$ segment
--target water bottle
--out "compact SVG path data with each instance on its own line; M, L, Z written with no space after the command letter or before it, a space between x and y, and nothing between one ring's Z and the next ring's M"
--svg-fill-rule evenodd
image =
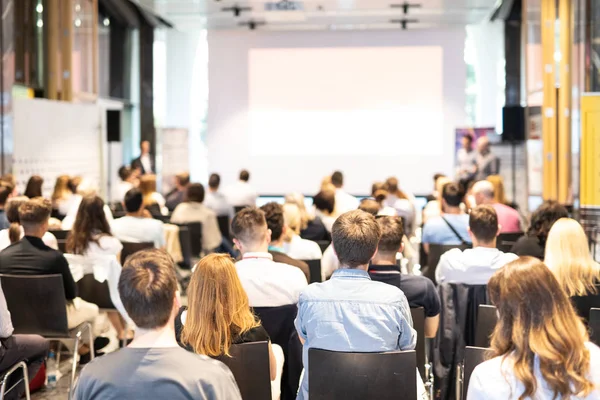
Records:
M46 363L46 367L47 381L46 386L51 389L56 387L57 382L58 378L58 367L55 353L51 350L49 353L48 358Z

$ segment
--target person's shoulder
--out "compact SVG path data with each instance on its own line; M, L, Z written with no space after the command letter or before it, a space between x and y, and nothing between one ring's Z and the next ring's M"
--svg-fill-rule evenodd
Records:
M391 302L406 301L406 297L403 291L397 286L388 284L388 283L371 280L367 284L374 293L376 293L376 298L372 299L376 301Z
M404 287L410 286L412 288L422 291L435 290L435 286L433 282L428 278L424 276L414 275L403 275L400 284L400 289L404 291Z
M304 274L300 269L295 266L286 263L280 262L273 262L273 263L277 270L289 277L293 279L297 279L306 281L306 278Z
M453 248L443 253L440 258L440 261L444 260L445 261L451 261L460 259L463 255L464 252L467 252L472 249L461 250L460 248Z

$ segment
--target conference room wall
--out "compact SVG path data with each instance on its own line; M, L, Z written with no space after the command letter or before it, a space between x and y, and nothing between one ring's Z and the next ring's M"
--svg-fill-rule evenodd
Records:
M252 183L261 194L278 194L298 190L307 193L314 193L318 188L318 184L323 176L338 168L346 173L346 190L356 194L367 194L373 179L383 179L388 175L398 175L403 186L417 193L425 193L431 190L431 172L452 173L454 160L454 129L466 123L465 102L466 68L464 61L465 28L457 28L405 31L304 31L300 32L246 31L208 31L209 59L209 91L207 139L209 171L220 172L225 185L234 181L240 168L250 168L252 175ZM435 46L443 49L443 130L437 139L443 144L443 153L429 156L418 155L369 157L345 156L341 155L326 157L253 156L250 150L249 135L249 67L248 54L251 49L358 47L400 47L405 46ZM286 138L286 132L281 132L283 139L292 147L294 140L303 141L302 137ZM384 172L373 177L372 168ZM416 137L420 132L414 131L406 137ZM369 140L367 131L364 140ZM356 77L363 80L369 77Z

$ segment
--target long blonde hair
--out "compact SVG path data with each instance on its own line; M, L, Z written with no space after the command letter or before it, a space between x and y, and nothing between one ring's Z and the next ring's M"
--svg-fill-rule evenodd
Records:
M575 312L566 294L548 267L536 258L530 257L522 257L504 266L494 274L488 284L488 288L491 302L497 307L499 319L491 338L491 356L501 356L511 361L515 376L523 385L525 389L519 396L519 400L532 399L543 382L538 382L534 374L536 356L539 361L539 368L546 385L553 393L555 398L570 398L571 395L586 396L594 390L594 384L587 379L590 369L590 354L585 345L589 338L583 324Z
M60 200L64 199L70 196L72 193L69 188L69 184L70 178L68 175L62 175L57 177L52 196L51 201L55 203Z
M155 200L152 199L152 195L156 192L156 175L152 174L144 174L140 179L139 188L143 196L143 200L145 205L147 206L155 203Z
M508 204L505 193L503 177L499 175L490 175L485 179L493 185L494 191L494 202L502 204Z
M596 292L595 284L600 281L600 265L594 261L590 253L587 236L578 221L568 218L561 218L553 224L549 232L546 242L544 262L552 271L565 291L570 296L582 296Z
M228 355L234 338L240 336L251 329L261 325L250 310L248 297L241 284L233 261L229 255L221 254L211 254L201 259L192 275L188 289L188 311L181 338L182 343L191 346L195 353L211 356Z
M302 220L301 213L299 208L296 204L288 203L284 203L283 206L284 222L288 229L284 235L284 242L290 242L294 235L299 235L301 231L302 225Z
M307 228L309 223L314 220L314 216L311 215L306 208L305 203L305 199L303 195L299 192L295 192L285 196L285 203L293 204L297 205L300 213L301 221L301 231Z

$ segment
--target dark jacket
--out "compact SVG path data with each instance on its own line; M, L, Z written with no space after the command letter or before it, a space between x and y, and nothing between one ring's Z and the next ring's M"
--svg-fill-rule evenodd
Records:
M146 171L141 161L141 156L134 159L131 163L131 168L136 169L140 169L143 175L144 174L151 174L155 173L155 168L154 155L150 153L150 157L151 171Z

